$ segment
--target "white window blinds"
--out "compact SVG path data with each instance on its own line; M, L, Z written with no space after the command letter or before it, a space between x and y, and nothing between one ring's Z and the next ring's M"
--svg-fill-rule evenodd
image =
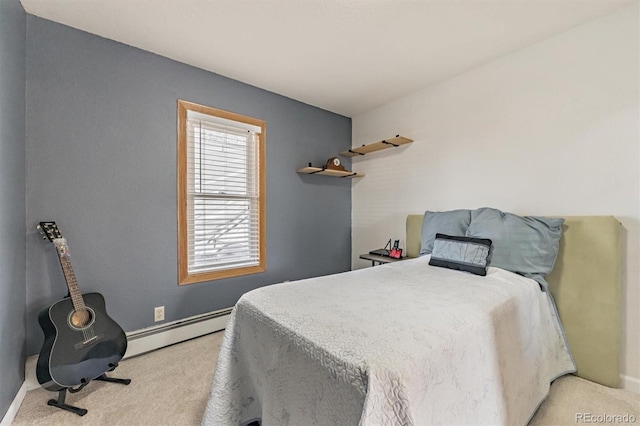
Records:
M260 127L191 111L187 113L187 214L188 270L189 274L260 265L260 232L259 175L258 146L260 142Z

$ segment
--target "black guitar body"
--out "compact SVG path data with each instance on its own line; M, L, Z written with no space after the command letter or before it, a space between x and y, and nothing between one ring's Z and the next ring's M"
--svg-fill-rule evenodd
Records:
M127 347L126 335L119 325L106 314L104 297L98 293L87 293L82 295L90 318L86 326L74 326L73 315L75 311L71 298L68 297L54 304L40 313L38 319L45 336L45 340L37 362L36 373L38 381L44 389L58 391L87 383L113 369L123 357Z

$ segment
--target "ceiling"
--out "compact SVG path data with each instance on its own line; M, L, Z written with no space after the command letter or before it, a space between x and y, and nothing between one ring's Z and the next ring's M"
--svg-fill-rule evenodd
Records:
M413 92L466 71L638 0L20 0L28 13L204 69L346 116L353 117Z

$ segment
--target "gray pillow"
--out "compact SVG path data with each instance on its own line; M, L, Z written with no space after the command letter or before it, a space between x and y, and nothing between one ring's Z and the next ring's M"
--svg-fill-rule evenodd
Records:
M481 208L471 212L471 221L465 236L476 238L487 238L492 240L492 246L487 265L497 267L526 276L544 276L551 272L557 257L564 219L529 216L524 217L490 208Z
M471 210L463 209L455 210L440 212L436 212L426 211L423 218L421 233L421 246L420 255L430 254L433 250L434 241L437 233L453 236L464 236L471 221Z

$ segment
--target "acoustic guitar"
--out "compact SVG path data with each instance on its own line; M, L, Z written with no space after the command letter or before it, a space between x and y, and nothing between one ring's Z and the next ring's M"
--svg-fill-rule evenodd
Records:
M38 228L44 237L52 242L55 246L70 295L39 313L38 321L46 337L37 361L36 374L38 381L43 388L52 391L59 391L76 386L83 387L90 381L104 375L108 371L113 370L124 355L127 347L126 335L119 325L107 315L104 297L98 293L81 294L70 260L70 255L66 240L61 234L55 222L40 222Z

